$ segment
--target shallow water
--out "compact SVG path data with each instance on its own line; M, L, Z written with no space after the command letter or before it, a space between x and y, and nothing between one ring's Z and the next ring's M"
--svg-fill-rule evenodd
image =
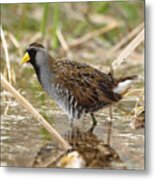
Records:
M17 104L9 108L7 115L1 115L1 152L2 162L1 162L3 166L22 166L31 167L41 147L43 147L47 142L51 142L50 138L48 134L33 118ZM116 108L113 114L112 131L110 137L110 147L114 148L128 169L144 169L144 129L134 130L130 127L131 120L127 117L123 116L120 117L119 113ZM57 130L59 132L64 135L68 132L70 128L68 120L65 114L59 109L55 108L56 109L50 111L47 109L47 113L49 121ZM101 110L96 115L96 119L98 120L98 124L94 131L94 133L98 138L106 143L108 134L108 110ZM82 130L86 131L91 125L91 121L89 115L82 121L77 123ZM2 110L4 108L2 105Z

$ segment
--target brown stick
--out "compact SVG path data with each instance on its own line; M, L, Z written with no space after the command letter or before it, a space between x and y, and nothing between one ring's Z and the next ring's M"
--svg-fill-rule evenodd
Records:
M119 26L120 26L120 24L115 22L108 24L107 26L103 27L102 28L89 33L85 35L80 38L76 39L76 40L69 44L69 47L73 48L74 47L78 46L96 37L109 31Z
M135 49L144 39L144 29L128 44L128 45L120 54L113 62L112 65L112 69L115 70L119 65L123 63L126 59Z
M33 115L44 127L51 135L56 142L63 148L66 150L70 149L71 148L69 144L65 141L57 131L45 120L27 100L17 91L16 90L3 76L1 73L1 81L4 88L10 92L17 101Z

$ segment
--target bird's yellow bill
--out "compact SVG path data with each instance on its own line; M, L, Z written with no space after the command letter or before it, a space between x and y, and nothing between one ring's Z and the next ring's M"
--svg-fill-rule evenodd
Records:
M30 57L28 53L26 52L20 63L21 64L23 64L29 61L30 61Z

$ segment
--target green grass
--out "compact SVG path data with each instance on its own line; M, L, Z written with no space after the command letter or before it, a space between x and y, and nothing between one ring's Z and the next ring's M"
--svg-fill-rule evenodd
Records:
M55 49L59 48L60 46L56 33L59 28L61 28L63 34L67 40L82 36L88 32L92 31L96 28L102 27L101 23L93 27L85 18L81 19L75 18L78 16L82 16L83 11L81 7L87 6L88 11L86 11L88 16L95 14L105 15L109 16L114 19L123 22L123 26L120 28L107 33L108 35L104 38L100 35L101 40L105 40L111 42L117 42L117 38L125 36L127 32L134 28L144 20L144 1L136 1L132 2L124 1L120 2L115 2L83 2L83 4L79 3L43 3L21 4L5 4L1 5L1 15L2 23L4 30L10 32L17 38L19 42L23 40L26 37L27 40L31 39L36 33L41 32L43 40L46 38L51 42L52 48ZM70 16L71 9L73 14ZM75 11L75 17L73 16Z
M59 20L60 14L59 7L59 3L54 3L53 6L53 14L52 12L53 16L52 31L52 46L55 50L58 46L58 40L56 32L58 29L60 25L60 18Z
M43 39L44 38L46 31L48 19L49 13L49 3L46 3L42 5L43 7L43 14L41 23L40 30L42 34Z

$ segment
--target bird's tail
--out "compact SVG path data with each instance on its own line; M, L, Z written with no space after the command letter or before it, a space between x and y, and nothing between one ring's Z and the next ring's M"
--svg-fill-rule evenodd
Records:
M127 92L131 85L133 81L134 80L138 77L136 75L132 75L134 76L131 76L123 78L117 80L117 85L113 88L113 92L119 94L123 95Z

